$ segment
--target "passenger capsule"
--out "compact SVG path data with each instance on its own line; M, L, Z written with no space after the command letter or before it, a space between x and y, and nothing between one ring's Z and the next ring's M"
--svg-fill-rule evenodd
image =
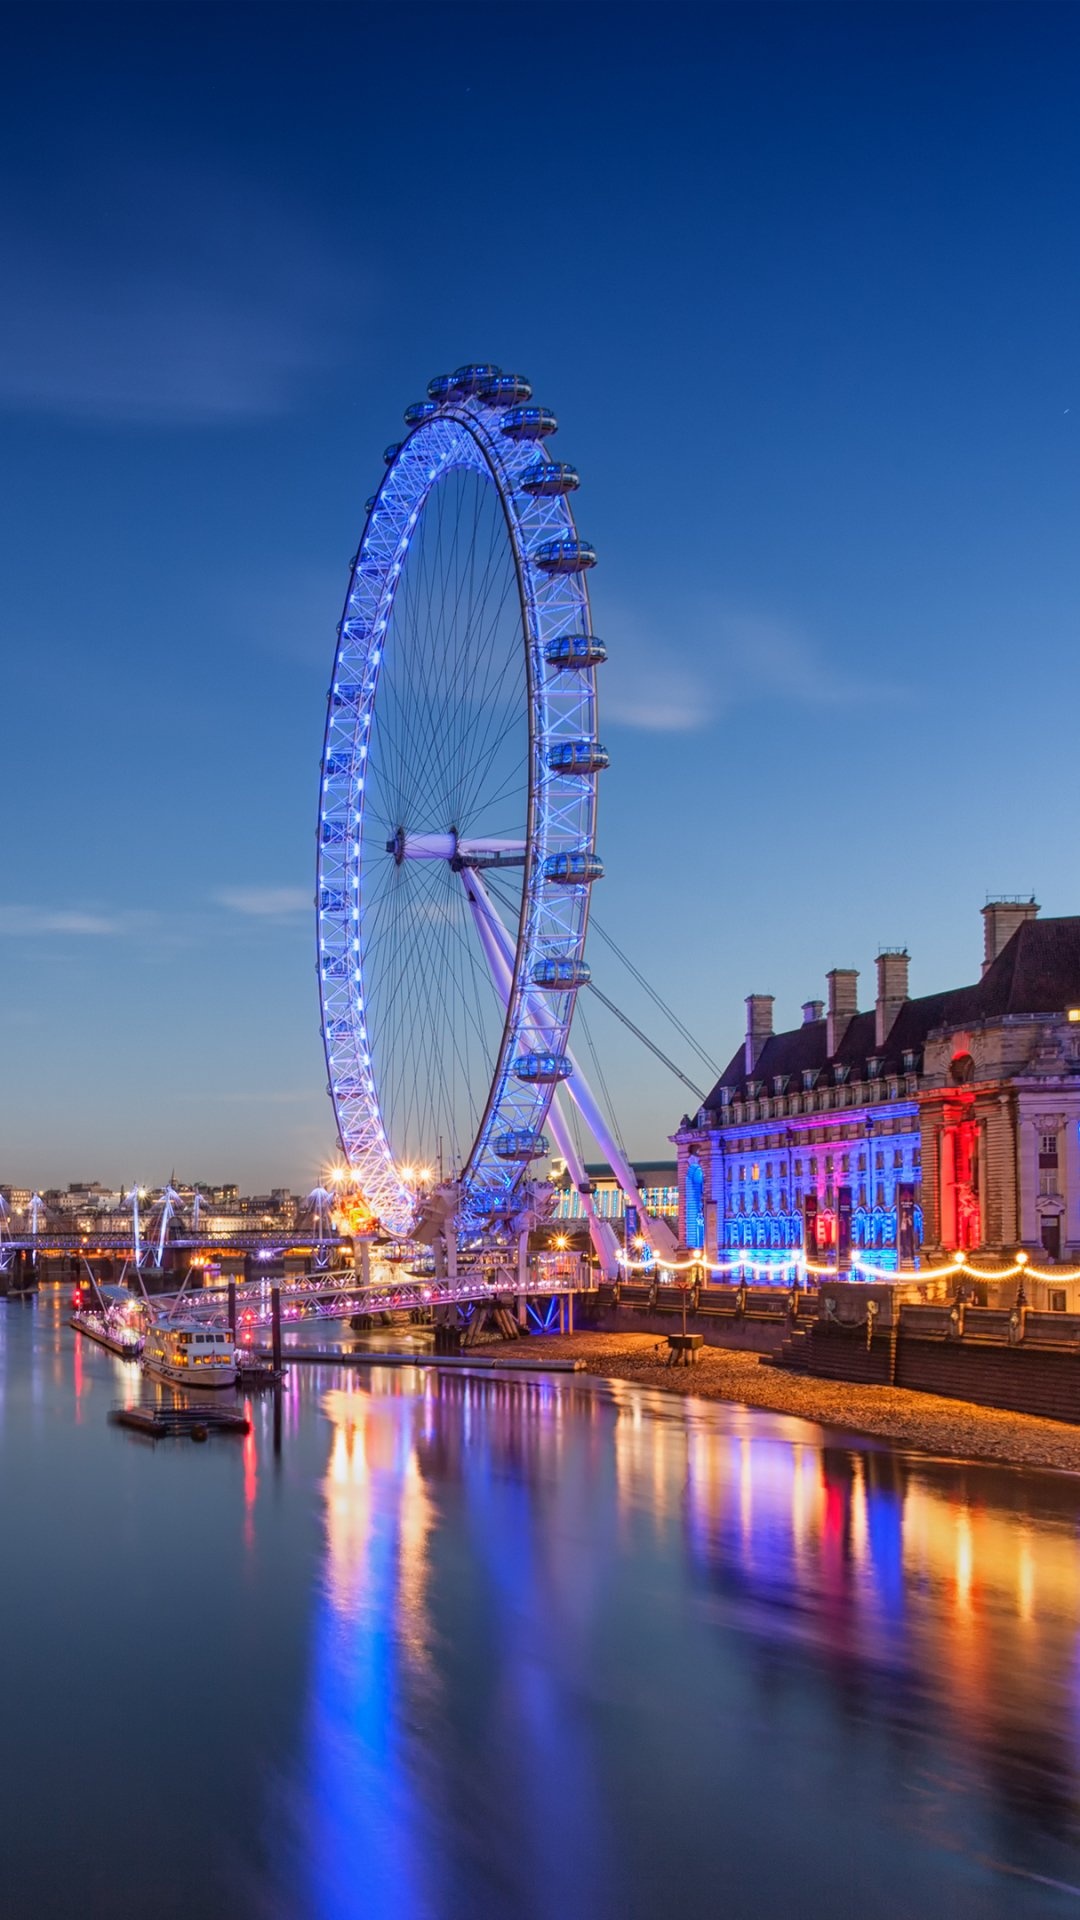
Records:
M519 1080L528 1083L553 1083L569 1078L573 1070L571 1060L566 1056L542 1052L529 1052L519 1056L513 1061L512 1071Z
M329 1041L350 1039L352 1032L352 1024L348 1018L340 1018L329 1023L326 1028L326 1037Z
M595 549L587 542L577 539L556 538L542 543L531 554L532 562L544 572L553 575L565 575L583 572L596 564L597 557Z
M405 424L411 428L415 428L436 415L439 409L437 405L430 399L410 404L405 410L404 417Z
M494 1150L497 1157L507 1161L526 1161L546 1156L550 1150L547 1138L528 1129L514 1129L495 1137Z
M596 741L584 739L556 743L548 752L547 761L548 769L554 773L566 775L586 775L606 769L610 764L610 757L606 749Z
M401 443L392 443L384 449L383 457L385 463L389 466L397 457L401 450Z
M483 387L500 376L501 370L498 366L491 364L479 364L469 363L457 369L450 377L452 392L463 396L471 396L479 393Z
M370 514L376 503L378 496L374 495L367 497L365 503L365 512ZM355 565L355 560L350 564Z
M449 398L453 388L453 376L446 374L434 377L430 382L427 389L429 398L434 402L438 404Z
M605 642L594 636L583 634L569 634L547 642L544 648L544 657L549 664L559 670L586 669L604 663L608 657Z
M322 823L321 841L323 846L344 845L348 838L347 823L339 820L327 820Z
M501 431L510 437L519 440L537 440L557 431L557 418L551 411L542 407L520 406L510 410L501 421Z
M322 888L319 895L319 903L320 911L329 912L339 912L343 910L346 904L346 896L344 892L338 889Z
M591 983L591 969L585 962L569 957L550 957L537 962L533 969L532 983L538 987L560 991L576 990Z
M588 884L603 877L604 871L603 864L599 858L584 851L577 851L549 856L544 862L542 869L543 878L552 883L568 885Z
M519 476L518 485L524 491L532 495L545 497L564 495L577 489L580 484L579 472L567 462L541 460L528 468Z
M335 709L346 708L355 708L359 706L362 698L362 688L354 684L340 683L333 688L331 697L332 705Z
M351 755L346 753L336 753L327 756L323 769L324 779L330 780L347 776L350 772L352 761Z
M324 959L322 969L324 978L343 978L347 976L349 969L347 955L335 955Z
M532 387L528 380L521 376L503 373L487 381L480 387L478 398L491 405L513 406L530 401L532 395Z

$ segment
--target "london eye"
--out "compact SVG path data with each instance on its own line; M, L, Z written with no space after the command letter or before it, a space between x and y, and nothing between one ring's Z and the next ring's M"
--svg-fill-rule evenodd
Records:
M338 635L321 764L317 862L318 969L329 1088L343 1154L366 1207L390 1234L409 1237L436 1194L468 1237L498 1230L520 1213L531 1171L552 1149L573 1154L553 1096L575 1073L568 1042L577 993L589 980L585 949L591 887L603 873L596 851L597 781L608 760L597 734L596 670L606 653L592 629L587 576L597 556L577 532L571 505L579 474L548 450L557 422L522 379L490 365L468 365L430 382L428 397L405 410L406 436L385 450L385 474L368 507Z

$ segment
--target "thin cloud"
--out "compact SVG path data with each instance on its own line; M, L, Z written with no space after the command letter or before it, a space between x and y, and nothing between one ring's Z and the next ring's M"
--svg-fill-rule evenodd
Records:
M84 936L95 937L120 935L130 930L130 924L122 917L75 909L48 910L22 905L0 905L0 936L18 937L39 936Z
M763 702L830 711L899 697L901 689L866 676L857 676L838 666L812 637L791 624L766 616L734 611L703 600L649 629L637 613L604 622L612 644L602 683L602 718L615 724L658 733L698 732L737 708Z
M260 918L283 918L309 912L312 906L311 891L293 887L241 887L219 889L213 896L215 902L243 915Z
M313 376L345 354L367 291L354 267L309 220L264 192L217 171L189 163L112 171L104 167L43 203L8 211L0 227L7 293L0 311L0 408L115 423L201 426L282 414L300 401ZM87 218L91 206L108 209L107 222Z

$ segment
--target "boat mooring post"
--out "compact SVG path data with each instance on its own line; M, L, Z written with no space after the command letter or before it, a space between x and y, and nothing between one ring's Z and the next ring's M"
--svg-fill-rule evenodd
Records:
M232 1277L227 1284L227 1304L228 1324L231 1338L235 1341L237 1328L236 1301L236 1280Z
M281 1306L281 1293L280 1286L271 1286L271 1329L272 1363L275 1372L280 1372L282 1365Z

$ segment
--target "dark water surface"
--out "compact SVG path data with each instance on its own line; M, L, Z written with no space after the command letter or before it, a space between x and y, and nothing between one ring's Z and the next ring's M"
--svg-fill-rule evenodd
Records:
M1080 1481L905 1457L776 1417L564 1379L520 1384L418 1371L292 1369L275 1438L272 1399L256 1398L252 1438L150 1443L107 1426L108 1412L139 1376L65 1327L66 1299L0 1305L0 1911L3 1915L328 1920L647 1920L1080 1914Z

